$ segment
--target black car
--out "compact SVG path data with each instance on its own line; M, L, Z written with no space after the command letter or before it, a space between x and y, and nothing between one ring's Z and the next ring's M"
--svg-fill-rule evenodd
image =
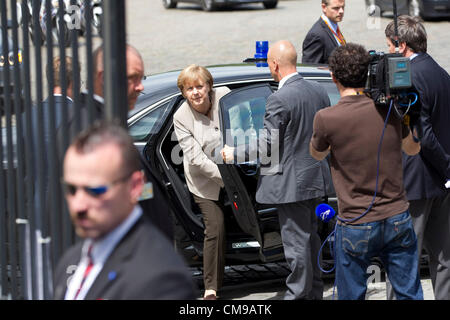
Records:
M193 3L201 5L204 11L212 11L217 9L220 7L252 3L262 3L265 9L272 9L276 7L278 3L278 0L162 0L163 6L168 9L175 8L179 2Z
M147 77L143 82L145 88L128 120L129 131L157 178L167 190L172 203L177 209L173 212L176 223L175 238L177 246L184 254L190 264L201 263L203 245L204 229L201 213L188 190L184 175L182 152L175 135L172 120L173 114L184 100L176 84L179 71L175 71ZM255 200L256 186L259 172L257 162L244 162L236 164L218 164L225 186L225 190L220 198L224 208L227 244L226 254L227 264L244 264L283 260L283 252L276 209L270 206L257 204ZM235 112L235 107L245 104L250 107L250 112L239 114L243 124L251 122L255 130L262 129L266 98L279 86L273 81L268 67L259 67L254 64L240 64L236 65L208 67L214 78L214 87L226 86L232 90L220 101L222 132L240 125L234 122L231 126L229 112ZM298 65L298 71L306 79L314 80L322 84L328 93L332 104L336 103L339 98L339 94L326 67L310 67ZM322 225L322 238L327 235L326 225ZM336 198L329 199L335 206ZM247 128L237 127L242 129L244 133Z
M450 0L396 0L398 16L404 14L414 16L420 16L424 19L439 19L450 18ZM374 15L378 14L382 16L391 17L393 16L393 0L366 0L369 15Z

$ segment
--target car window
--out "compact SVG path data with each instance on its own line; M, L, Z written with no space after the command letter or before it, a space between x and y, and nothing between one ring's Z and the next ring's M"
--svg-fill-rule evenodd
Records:
M230 145L240 145L249 143L249 139L253 139L258 138L259 132L263 127L266 100L272 91L269 85L257 85L232 91L221 99L221 109L223 120L223 126L225 142Z
M334 83L330 81L319 81L319 83L323 86L327 93L329 97L330 101L330 105L335 105L339 101L340 97L339 91Z
M221 103L223 122L224 136L226 144L235 146L249 143L250 139L258 139L260 131L263 127L266 100L272 91L268 85L257 85L234 90L221 99ZM340 100L340 95L335 84L331 81L323 81L317 81L325 88L330 100L330 105L334 105Z
M153 134L157 133L161 127L165 120L168 113L171 100L170 100L157 107L152 109L145 115L138 120L129 127L129 132L135 142L147 142L148 138Z

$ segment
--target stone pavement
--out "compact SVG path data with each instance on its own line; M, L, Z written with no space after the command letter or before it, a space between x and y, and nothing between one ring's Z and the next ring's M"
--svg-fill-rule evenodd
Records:
M164 9L160 0L127 0L127 40L142 53L147 75L165 71L181 69L194 62L205 66L232 63L238 63L254 54L256 40L268 40L269 44L282 39L292 40L301 56L301 45L306 34L321 14L320 0L300 0L280 1L277 8L272 10L265 10L260 3L238 7L234 10L222 10L215 12L204 12L197 4L179 3L176 9ZM363 44L367 48L385 52L387 48L384 32L385 27L393 19L387 18L368 18L364 0L347 0L344 19L340 27L347 41ZM448 58L450 50L450 21L428 21L424 23L428 36L428 52L450 73L450 59Z
M220 291L220 299L231 300L282 300L285 290L284 279L279 279L277 280L263 281L250 284L244 284L225 287ZM366 300L386 300L386 284L383 280L382 282L372 283L369 284L366 296ZM423 276L421 282L424 295L424 300L434 300L434 295L432 291L431 279L427 276ZM334 278L324 279L324 300L333 300L333 286Z

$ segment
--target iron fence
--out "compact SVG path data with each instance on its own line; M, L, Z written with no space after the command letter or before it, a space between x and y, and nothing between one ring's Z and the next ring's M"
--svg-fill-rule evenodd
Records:
M95 46L102 45L104 49L105 85L104 89L105 103L101 117L118 118L125 125L126 119L125 14L124 0L102 2L103 17L100 29L98 17L93 17L93 6L98 6L100 1L86 0L0 0L1 24L0 96L1 122L0 140L2 144L0 151L2 166L0 173L0 294L3 299L50 299L52 295L52 272L63 252L76 240L70 220L60 181L62 155L72 137L83 128L82 113L87 113L88 124L95 120L94 105L94 63L92 54ZM59 73L61 94L64 98L60 115L56 114L54 93L53 58L60 56L61 65ZM73 66L73 102L69 109L67 99L68 93L66 56L72 56Z

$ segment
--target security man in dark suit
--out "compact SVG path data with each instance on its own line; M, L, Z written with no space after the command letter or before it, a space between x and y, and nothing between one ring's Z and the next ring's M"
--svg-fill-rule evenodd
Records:
M322 5L321 3L323 13L316 23L312 27L307 34L303 42L303 50L302 63L311 63L326 64L328 63L328 59L334 49L339 46L344 45L346 42L338 26L338 22L342 21L344 14L345 0L322 0Z
M192 279L181 257L176 254L172 244L155 226L149 216L144 213L138 202L144 183L139 154L126 130L117 124L106 122L95 122L92 126L79 134L68 148L64 158L63 183L70 215L77 235L83 240L69 248L60 260L55 272L55 282L54 298L69 300L90 300L107 299L111 300L146 299L195 299L196 293Z
M404 15L398 17L398 31L399 53L411 59L411 77L413 86L418 93L421 109L418 126L421 146L420 154L413 156L403 155L404 181L410 205L409 209L413 219L414 227L417 236L419 254L423 248L428 252L430 273L434 291L435 299L450 300L450 191L444 186L450 178L450 76L427 52L427 35L424 27L418 18ZM395 41L394 22L390 22L385 30L390 53L395 53Z

